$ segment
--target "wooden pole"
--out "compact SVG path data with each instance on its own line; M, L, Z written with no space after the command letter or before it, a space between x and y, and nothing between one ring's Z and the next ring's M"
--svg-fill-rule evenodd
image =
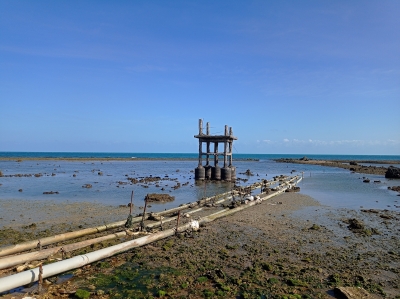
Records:
M178 231L179 224L180 218L180 212L182 211L179 211L178 214L176 228L175 232L177 235Z
M147 205L147 200L148 198L146 194L145 200L145 204L143 213L142 218L140 230L143 231L144 227L144 222L145 216Z
M133 198L134 193L133 189L131 194L130 209L130 215L132 215Z
M38 291L40 294L42 290L43 278L43 267L41 263L39 266L38 286Z

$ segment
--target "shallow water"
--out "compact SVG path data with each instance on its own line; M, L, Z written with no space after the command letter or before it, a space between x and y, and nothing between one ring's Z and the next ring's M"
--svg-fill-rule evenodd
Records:
M176 197L174 202L163 204L152 204L151 210L156 211L163 210L223 192L231 190L233 183L216 182L204 184L194 182L194 169L197 165L197 161L98 161L92 162L72 161L44 161L0 161L0 168L4 175L17 174L33 174L42 173L42 177L0 177L0 200L44 200L55 201L90 202L111 205L126 205L130 200L131 192L134 191L134 202L136 206L144 205L143 198L149 193L167 193ZM294 170L293 175L303 172L304 180L300 183L301 193L311 196L325 205L343 208L373 208L399 210L396 206L400 206L398 193L388 190L387 186L400 185L400 180L387 180L382 176L351 173L344 169L302 164L277 163L268 159L257 161L235 161L234 165L237 169L237 177L249 180L245 183L241 182L242 186L264 179L271 179L276 175L290 175ZM143 187L144 184L130 184L126 177L146 177L151 175L165 179L158 182L159 187L154 183L148 184L148 188ZM372 181L368 184L362 182L362 176L367 176ZM59 194L44 195L44 191L58 191ZM255 176L247 176L243 174L248 168ZM172 188L178 181L182 185L177 191ZM92 188L82 188L86 184L91 184ZM372 183L378 179L382 183ZM22 188L22 192L17 191Z

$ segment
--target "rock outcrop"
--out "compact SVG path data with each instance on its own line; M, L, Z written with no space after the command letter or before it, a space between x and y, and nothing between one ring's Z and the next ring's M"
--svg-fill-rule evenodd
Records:
M165 194L149 193L151 194L147 194L146 199L149 202L169 202L174 201L175 197L173 196L167 195L169 194Z
M385 174L385 178L391 178L400 179L400 168L392 166L389 166L389 167L386 172Z

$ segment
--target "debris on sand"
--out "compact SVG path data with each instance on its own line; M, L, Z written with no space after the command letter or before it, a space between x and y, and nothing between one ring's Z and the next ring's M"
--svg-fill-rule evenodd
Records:
M285 192L300 192L300 187L296 186L293 186L293 187L286 189Z
M153 193L149 193L151 194L147 194L146 199L149 202L171 202L175 200L175 197L168 194L163 194Z
M379 231L374 228L370 228L366 227L362 221L355 218L352 219L344 220L344 222L349 224L348 227L348 229L352 231L354 233L358 233L367 236L375 235L379 235L380 234Z

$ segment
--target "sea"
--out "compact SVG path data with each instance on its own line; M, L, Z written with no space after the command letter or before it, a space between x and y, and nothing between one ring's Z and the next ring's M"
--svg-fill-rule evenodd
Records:
M0 152L0 170L3 175L0 179L0 201L36 200L54 202L87 202L112 206L127 205L132 195L135 206L143 206L145 196L150 193L165 193L175 197L173 202L162 204L152 204L150 211L159 211L231 190L234 183L220 182L195 182L194 171L198 163L198 153L127 153L31 152ZM363 209L384 209L400 211L400 197L398 192L390 191L387 187L400 185L400 180L385 179L384 176L354 173L344 169L312 165L281 163L273 161L279 158L300 158L306 156L311 159L317 159L367 161L375 161L376 163L363 163L367 165L390 165L378 163L387 160L393 161L393 166L400 167L400 155L332 155L286 154L233 154L233 161L238 177L242 179L238 184L244 186L265 179L270 180L277 175L301 175L304 179L300 182L301 194L309 195L324 205L335 208ZM157 182L132 184L127 178L135 178L139 179L150 176L162 178ZM250 177L244 173L249 170L254 174ZM364 183L363 178L369 178L371 183ZM92 188L84 188L89 183ZM52 194L43 194L51 191L55 192ZM14 176L18 174L31 176ZM73 160L76 158L89 160ZM223 164L220 158L219 166ZM61 160L67 158L72 160Z

